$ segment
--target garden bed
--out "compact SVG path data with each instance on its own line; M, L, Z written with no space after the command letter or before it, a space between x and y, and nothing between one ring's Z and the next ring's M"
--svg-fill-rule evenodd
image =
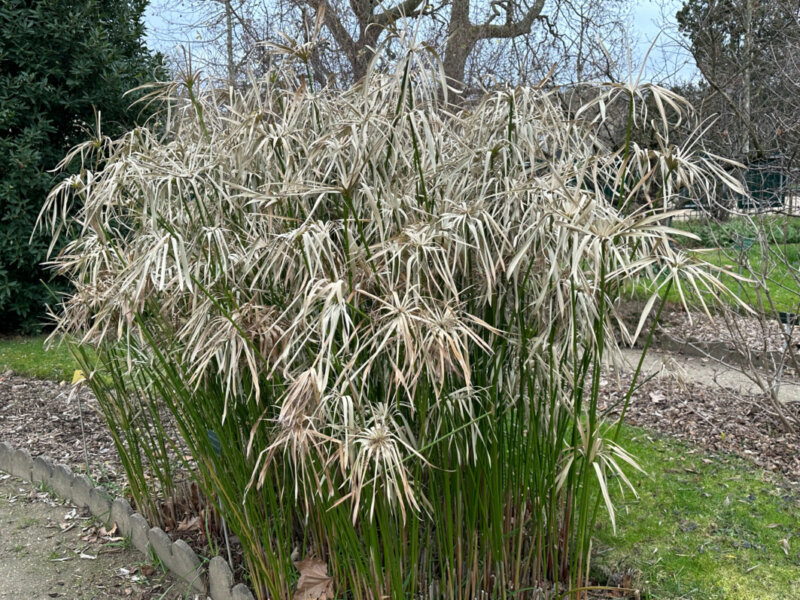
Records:
M626 419L628 423L647 428L640 438L649 436L646 431L659 432L684 440L692 446L691 454L703 465L720 460L719 456L734 454L744 458L754 465L776 474L776 493L780 493L780 486L800 482L800 436L779 433L778 423L753 405L749 399L728 390L712 388L688 381L681 383L669 376L652 380L635 393ZM87 389L70 398L70 386L44 380L22 377L7 373L0 378L0 439L20 448L26 448L34 455L46 454L78 471L85 471L78 399L82 408L91 478L117 494L125 488L124 474L109 434L98 413L95 399ZM625 381L609 377L604 380L601 409L607 409L620 397ZM609 575L609 583L624 586L632 582L648 585L647 581L633 580L613 565L604 568ZM624 527L626 517L620 517L617 522ZM620 544L627 543L623 529ZM193 543L204 545L198 536ZM625 435L629 437L632 430L625 428ZM604 583L601 572L595 577ZM636 486L647 484L642 479ZM615 561L620 553L614 552ZM657 478L664 474L654 473Z
M661 331L676 339L692 342L721 343L731 348L742 346L753 352L782 352L786 341L784 326L775 319L763 323L759 318L743 315L737 316L732 324L738 333L735 339L725 319L721 316L698 314L689 315L683 311L674 310L664 316ZM790 338L794 349L800 347L800 330L795 327Z
M766 470L783 474L790 483L800 486L800 434L782 432L780 420L763 409L755 397L725 388L702 385L691 381L692 373L683 373L688 380L681 381L668 375L652 378L634 393L626 415L626 423L642 427L686 441L711 453L727 453L739 456ZM624 376L619 381L612 377L604 381L601 409L611 409L628 389L629 377ZM792 410L800 408L796 403Z

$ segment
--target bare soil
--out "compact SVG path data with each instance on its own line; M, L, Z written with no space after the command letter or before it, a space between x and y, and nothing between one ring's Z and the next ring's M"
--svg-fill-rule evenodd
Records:
M139 552L127 546L114 530L108 531L96 525L76 508L20 480L0 474L0 588L0 599L38 599L61 598L72 600L99 600L124 599L143 600L191 598L186 584L179 583L152 565L148 564Z

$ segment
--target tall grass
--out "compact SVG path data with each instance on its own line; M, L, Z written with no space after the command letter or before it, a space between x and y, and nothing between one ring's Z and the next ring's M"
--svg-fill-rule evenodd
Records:
M724 291L712 272L673 248L661 205L686 181L705 193L729 183L720 167L691 148L669 144L670 119L684 118L689 108L678 96L652 86L598 86L594 100L573 112L562 91L523 87L489 93L476 105L455 111L425 52L410 50L389 73L374 73L347 91L316 90L285 61L266 79L224 93L194 76L154 89L149 99L164 106L158 121L115 140L99 137L75 149L64 161L81 160L85 168L55 188L42 215L57 231L65 226L78 235L53 262L76 285L59 318L59 331L79 334L117 369L126 369L173 416L199 468L199 480L243 545L251 582L259 598L289 598L298 579L293 562L308 555L326 561L339 598L504 598L582 593L589 567L593 523L601 506L615 519L607 488L614 481L630 487L624 471L636 467L596 404L603 365L619 358L619 346L635 337L615 315L615 299L626 282L654 275L668 287ZM607 146L601 135L612 107L621 104L627 118L656 129L660 147ZM125 375L104 393L123 398ZM654 97L661 114L645 114L647 97ZM655 294L645 313L657 310ZM109 381L93 378L97 391Z

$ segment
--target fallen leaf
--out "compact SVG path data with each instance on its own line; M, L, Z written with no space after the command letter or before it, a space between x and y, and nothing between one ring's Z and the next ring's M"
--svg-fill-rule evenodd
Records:
M331 600L334 598L333 589L333 579L327 575L327 563L318 559L312 558L307 558L295 563L295 566L300 574L296 590L293 596L293 600Z
M177 527L177 531L181 531L200 530L202 527L202 522L199 516L194 516L196 517L190 519L188 517L180 522Z
M781 544L783 550L787 556L789 555L790 547L789 543L788 538L783 538L785 539L781 539L779 543Z

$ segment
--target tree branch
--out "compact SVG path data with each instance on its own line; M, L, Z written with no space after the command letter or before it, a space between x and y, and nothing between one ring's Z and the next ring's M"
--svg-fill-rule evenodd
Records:
M401 18L406 17L415 18L421 15L425 8L425 0L406 0L395 6L387 9L373 17L373 23L383 27L391 25Z
M750 119L745 118L737 103L707 72L703 67L700 61L696 61L698 68L703 76L709 84L725 101L734 112L738 118L747 130L751 141L755 147L760 157L765 155L763 148L760 143L758 133L755 129Z
M351 62L356 58L357 52L356 44L342 23L337 17L336 12L330 5L327 0L307 0L308 4L316 11L323 9L325 10L324 21L337 43L345 52Z
M545 0L536 0L521 19L515 22L508 16L505 24L501 25L496 25L489 22L479 25L473 26L476 39L503 38L511 38L530 33L534 21L543 18L542 13L545 4ZM511 15L511 9L509 6L507 15Z

